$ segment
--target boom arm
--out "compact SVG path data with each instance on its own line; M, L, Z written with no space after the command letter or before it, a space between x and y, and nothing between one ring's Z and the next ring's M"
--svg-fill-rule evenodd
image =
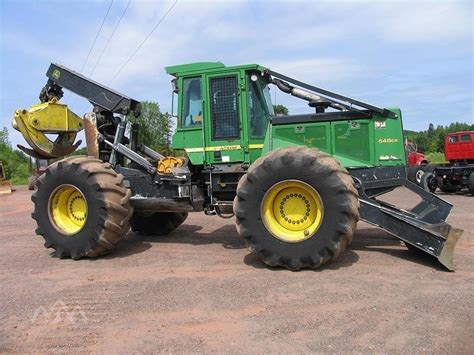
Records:
M49 79L47 83L40 93L40 98L41 102L45 102L50 101L53 97L62 98L62 87L86 99L95 107L100 111L107 111L113 113L122 114L126 115L132 111L136 117L140 115L140 102L118 92L94 81L70 69L61 65L52 63L47 71L46 75Z

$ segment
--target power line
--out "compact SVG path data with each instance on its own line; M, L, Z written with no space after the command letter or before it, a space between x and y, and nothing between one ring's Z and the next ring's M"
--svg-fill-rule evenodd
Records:
M140 44L132 53L127 59L126 61L114 75L107 85L111 85L110 84L121 72L131 60L144 44L153 33L167 16L178 2L178 0L175 0L175 1L157 23L150 32Z
M121 22L122 19L127 11L128 8L131 2L131 0L129 0L119 19L114 28L106 43L106 44L103 48L94 66L89 75L90 76L93 74L103 55L108 47L109 44Z
M115 0L111 0L110 4L100 26L99 30L97 32L93 42L90 48L86 58L85 61L84 61L80 71L82 73L83 70L86 64L95 45L99 35L107 18L114 1Z

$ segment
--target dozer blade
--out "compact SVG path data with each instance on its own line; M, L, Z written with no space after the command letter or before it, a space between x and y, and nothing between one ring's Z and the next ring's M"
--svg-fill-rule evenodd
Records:
M358 187L361 219L381 228L408 244L434 257L448 270L454 271L453 253L456 244L463 231L448 224L446 220L452 208L451 204L435 195L424 190L406 179L402 173L391 174L391 176L384 176L376 170L371 170L368 174L362 171L351 174L358 180ZM375 198L375 197L401 186L405 187L423 199L416 206L409 210L400 209L393 205ZM364 177L365 181L360 180Z
M453 227L444 221L434 224L427 223L420 220L419 215L414 214L410 216L401 211L386 206L382 203L375 207L379 212L376 219L373 212L368 212L372 215L369 218L364 211L373 209L375 205L367 206L371 202L361 199L361 218L373 224L377 225L396 237L426 253L436 258L444 267L453 272L455 268L453 258L453 254L456 243L463 232L463 230Z
M17 147L27 154L34 157L44 159L52 159L62 157L71 153L76 150L81 143L81 141L74 143L77 134L83 127L83 120L68 109L66 105L59 104L53 99L51 102L35 105L28 110L22 109L16 111L12 123L13 127L22 133L23 136L32 149L27 148L20 145ZM48 138L47 134L56 134L57 138L53 141Z

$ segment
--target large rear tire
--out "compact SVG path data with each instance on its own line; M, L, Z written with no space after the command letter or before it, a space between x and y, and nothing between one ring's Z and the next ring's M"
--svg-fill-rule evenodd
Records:
M188 213L184 212L157 212L150 214L144 214L134 213L130 221L130 224L133 231L143 234L150 235L166 235L168 234L177 228L186 220Z
M56 256L77 259L84 257L96 257L107 253L115 248L129 229L129 220L133 212L129 202L131 193L122 183L123 176L115 172L109 164L95 158L80 156L75 156L57 162L50 166L37 180L37 190L32 196L34 211L32 215L38 226L36 233L43 236L46 248L54 248Z
M316 268L336 258L351 242L359 218L358 207L358 194L352 178L344 168L331 156L318 150L302 147L290 147L274 151L259 159L251 165L247 174L240 179L234 201L234 211L236 216L237 230L251 252L255 253L269 266L281 266L293 270L304 268Z

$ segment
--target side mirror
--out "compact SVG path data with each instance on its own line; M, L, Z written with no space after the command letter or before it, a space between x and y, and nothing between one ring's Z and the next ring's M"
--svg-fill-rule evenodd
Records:
M178 94L179 90L178 83L177 84L177 79L173 79L171 82L172 88L173 93L174 93Z

